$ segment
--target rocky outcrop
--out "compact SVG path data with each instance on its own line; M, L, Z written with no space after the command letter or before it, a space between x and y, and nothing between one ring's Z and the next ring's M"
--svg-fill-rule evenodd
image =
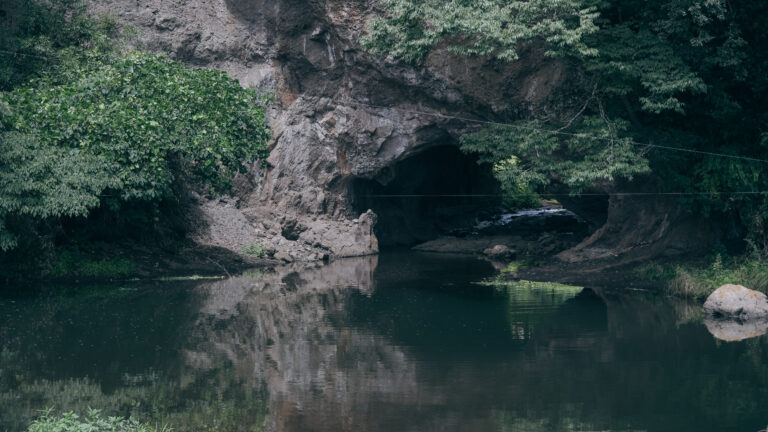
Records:
M509 120L532 114L552 117L581 102L578 76L559 60L548 58L534 47L524 52L520 61L509 64L456 57L438 49L418 68L387 59L373 59L359 49L358 40L370 18L378 13L374 0L103 0L95 8L115 14L120 21L138 28L141 45L192 65L224 70L244 85L274 93L269 115L274 135L265 170L255 166L249 175L238 179L235 196L221 207L216 200L199 202L209 223L196 237L199 241L236 250L244 243L262 243L296 261L329 255L344 256L376 253L379 246L372 229L375 218L365 214L369 204L355 196L355 181L368 181L387 186L400 182L409 171L392 169L396 164L431 149L455 146L457 137L472 125L450 116ZM456 173L439 171L443 167L435 166L429 176L456 177Z
M756 319L768 319L768 297L764 294L760 292L752 290L740 285L727 284L720 287L709 296L703 306L704 312L708 315L716 318L733 319L744 321Z

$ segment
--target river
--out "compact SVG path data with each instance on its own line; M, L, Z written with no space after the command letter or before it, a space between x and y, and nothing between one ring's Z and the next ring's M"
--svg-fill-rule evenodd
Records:
M42 409L83 412L89 408L171 426L177 431L746 431L764 429L768 423L768 346L765 335L734 343L719 341L704 327L696 306L637 291L618 293L605 287L569 288L484 286L474 283L495 274L491 264L466 256L400 252L302 267L294 266L255 272L224 280L136 282L97 286L43 287L0 294L0 431L23 431Z

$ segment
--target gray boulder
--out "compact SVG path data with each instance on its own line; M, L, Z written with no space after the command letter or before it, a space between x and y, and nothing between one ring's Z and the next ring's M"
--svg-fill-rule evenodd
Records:
M768 318L768 299L765 294L757 291L751 290L740 285L726 284L714 291L707 299L703 307L705 313L710 316L717 318L728 319L734 319L745 321L752 319L764 318Z

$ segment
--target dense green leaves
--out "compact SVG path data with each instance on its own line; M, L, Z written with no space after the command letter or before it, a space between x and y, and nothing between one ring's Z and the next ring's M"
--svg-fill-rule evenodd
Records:
M60 416L53 416L46 412L39 418L28 428L27 432L137 432L159 432L169 430L171 428L150 426L151 425L141 423L134 419L126 419L112 416L108 417L103 417L98 410L92 410L83 418L72 412L65 413Z
M504 188L511 188L508 192L519 189L519 185L523 184L542 192L554 180L568 186L573 193L600 182L611 182L619 178L630 179L649 170L647 160L639 155L632 140L624 136L629 125L622 121L610 122L598 116L586 116L565 129L554 130L551 126L538 121L520 122L510 126L495 126L461 137L462 150L481 154L480 162L494 163L494 172Z
M86 154L103 157L111 166L110 172L121 184L117 191L123 200L168 198L174 180L183 170L194 178L219 190L226 189L233 174L263 155L269 132L264 115L264 99L256 92L242 88L237 81L227 77L223 72L189 68L154 54L131 53L124 59L96 70L70 83L56 86L41 85L16 90L4 96L12 114L5 122L8 128L26 133L34 133L43 145L82 150Z
M363 46L375 53L392 55L410 62L420 61L435 47L441 44L458 54L491 56L506 60L518 59L518 44L525 43L541 38L548 43L547 53L552 54L573 51L586 55L594 54L594 50L583 43L583 36L598 30L593 21L596 16L593 8L582 5L577 0L539 0L517 1L485 0L480 1L454 0L447 1L439 0L416 1L412 0L383 0L382 3L389 17L374 19L370 27L370 34L363 38Z
M0 251L10 250L18 244L16 234L10 231L7 225L20 218L30 218L40 220L51 218L86 216L91 209L99 205L100 200L99 195L104 189L118 186L116 179L108 174L108 166L102 158L86 155L78 149L69 149L42 145L33 137L12 132L0 134Z
M45 77L55 81L73 70L74 65L81 64L86 57L93 59L95 53L99 58L98 63L118 56L120 44L116 38L120 32L115 20L108 16L93 17L89 14L86 0L7 0L0 4L0 82L0 91L8 90L25 83L33 78Z

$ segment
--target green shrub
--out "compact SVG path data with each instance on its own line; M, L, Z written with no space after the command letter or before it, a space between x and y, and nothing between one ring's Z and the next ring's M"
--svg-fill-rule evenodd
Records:
M0 134L0 251L12 249L17 245L18 238L13 232L13 226L22 225L30 219L43 220L54 218L85 216L93 208L99 205L100 200L98 195L106 188L116 186L117 182L107 174L108 166L102 158L85 154L78 149L69 149L42 145L35 137L12 132Z
M220 191L228 189L233 173L245 171L245 165L265 156L266 144L270 134L265 118L265 98L255 91L245 89L223 72L190 68L159 55L133 52L124 59L84 74L72 82L62 85L19 88L2 96L11 112L4 122L7 128L24 133L34 134L42 145L81 150L86 154L103 158L110 168L109 173L119 184L114 190L116 196L123 200L152 200L171 197L173 181L184 173L189 173L193 179Z
M247 270L242 273L242 277L252 280L262 280L265 276L266 275L265 270L260 268L255 268L257 269L251 269Z
M250 256L260 258L264 258L267 254L267 250L263 245L259 244L250 244L241 248L241 253Z
M534 267L539 264L533 260L527 259L523 259L521 260L516 260L509 263L506 267L501 270L501 273L516 273L519 271Z
M2 4L4 13L0 20L0 91L8 91L33 79L45 78L54 82L61 82L71 76L74 64L82 64L85 59L90 57L90 61L103 62L109 57L117 56L120 51L123 37L135 32L134 28L124 27L122 33L115 19L109 15L93 16L89 13L90 0L4 0ZM94 57L92 53L98 53L98 58Z
M28 432L147 432L168 431L172 430L165 427L155 427L141 423L133 419L126 419L118 417L102 417L98 410L90 410L86 417L82 418L76 414L71 412L65 413L60 416L52 416L49 409L29 427Z
M78 277L92 279L125 279L135 276L137 271L137 266L133 261L123 258L116 258L96 259L91 255L83 253L76 249L61 249L58 250L51 266L51 269L47 275L54 278L76 278Z

